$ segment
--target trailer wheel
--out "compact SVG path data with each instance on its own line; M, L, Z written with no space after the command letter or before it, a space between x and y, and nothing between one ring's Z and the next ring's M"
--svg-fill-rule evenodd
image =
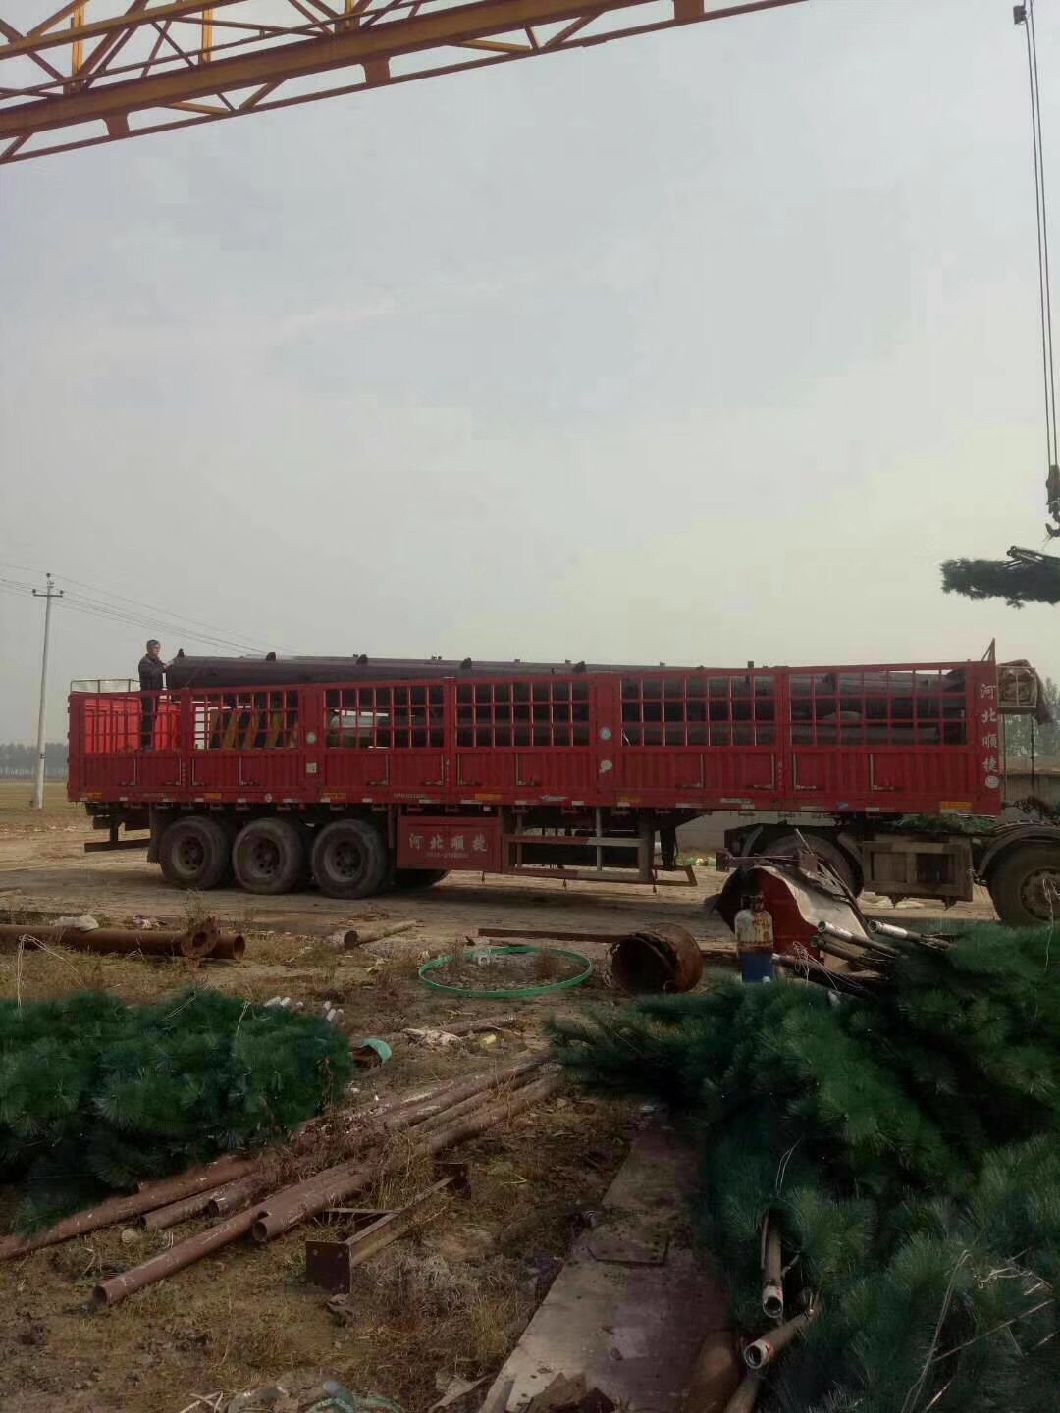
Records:
M413 891L422 890L433 886L448 876L449 870L403 869L395 870L393 887L397 891Z
M322 828L317 835L312 848L312 871L319 887L327 896L350 899L366 897L378 892L383 885L388 871L388 851L381 833L367 820L351 818L336 821Z
M864 879L860 865L846 850L829 838L811 831L803 831L806 841L825 863L837 872L845 885L856 898L863 891ZM793 832L781 831L771 835L767 832L756 847L755 852L794 858L801 848L798 838Z
M184 889L205 890L216 888L228 878L231 861L231 846L228 833L218 820L201 814L175 820L163 833L159 849L159 859L163 875L168 882Z
M988 891L1001 921L1009 926L1031 926L1050 921L1060 914L1060 848L1047 844L1027 844L1005 853L990 871L987 881Z
M304 873L306 865L306 850L303 833L296 823L286 818L262 817L246 824L239 833L233 849L233 863L237 881L246 891L263 895L285 894L296 888Z

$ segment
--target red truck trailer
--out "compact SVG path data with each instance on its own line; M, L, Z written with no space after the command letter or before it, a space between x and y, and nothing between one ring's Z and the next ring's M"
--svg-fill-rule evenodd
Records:
M109 839L86 848L146 847L170 883L205 890L234 879L252 893L281 894L314 880L328 896L362 899L385 889L427 887L452 870L654 884L686 881L677 859L676 828L697 816L720 811L740 817L725 839L730 855L793 850L799 829L855 886L896 898L969 899L974 879L985 883L1002 918L1018 924L1049 917L1060 898L1060 830L1045 823L993 827L1004 806L1004 721L1008 715L1041 712L1040 682L1028 663L997 664L992 649L978 661L736 669L349 658L225 659L181 657L170 667L167 691L148 695L108 682L76 683L70 698L70 799L82 802Z

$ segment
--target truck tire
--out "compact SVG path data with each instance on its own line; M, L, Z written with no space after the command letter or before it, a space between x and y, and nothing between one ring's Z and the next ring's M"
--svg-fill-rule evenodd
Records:
M321 891L330 897L352 899L370 896L380 891L387 877L389 860L387 847L381 833L367 820L350 818L336 821L323 827L315 838L311 857L313 874Z
M247 891L261 895L279 895L295 890L306 870L306 848L303 830L293 820L276 817L263 817L248 822L237 836L232 855L236 881Z
M449 870L403 869L395 870L393 886L395 891L414 891L426 889L441 881L448 876Z
M203 814L176 819L163 833L159 849L159 859L163 875L168 882L184 889L204 891L215 888L228 879L231 862L231 845L228 833L219 821Z
M1009 926L1032 926L1051 921L1054 915L1060 918L1060 847L1048 844L1025 844L1006 851L990 870L987 880L988 892L1001 921Z
M863 891L864 879L860 863L850 855L848 851L827 836L807 830L802 831L807 843L819 854L823 861L838 873L844 884L856 898ZM801 846L795 833L782 830L772 833L767 830L754 847L755 854L768 854L794 858Z

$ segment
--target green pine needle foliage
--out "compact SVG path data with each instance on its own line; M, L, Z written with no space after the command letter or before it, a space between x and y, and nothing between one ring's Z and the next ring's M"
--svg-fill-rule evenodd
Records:
M1060 561L1055 557L1024 551L1011 552L1008 560L992 560L961 558L942 562L941 569L943 590L976 600L1003 598L1009 606L1020 608L1026 603L1060 604Z
M956 943L946 952L901 944L884 986L862 998L832 996L822 987L782 981L749 987L719 975L705 994L645 999L623 1010L553 1023L554 1050L573 1078L598 1091L661 1097L688 1120L703 1157L694 1215L700 1235L727 1275L734 1323L751 1337L762 1333L760 1235L766 1214L781 1223L789 1302L802 1290L822 1293L821 1314L779 1360L760 1406L772 1413L1001 1413L1044 1413L1059 1406L1060 1360L1060 940L1049 927L1015 930L993 925L949 925Z
M340 1097L353 1069L345 1036L324 1021L243 1002L204 988L194 988L150 1006L128 1006L108 995L79 992L58 1001L23 1004L0 1001L0 1176L25 1183L27 1195L17 1223L25 1231L141 1180L169 1175L226 1153L257 1148L280 1140Z

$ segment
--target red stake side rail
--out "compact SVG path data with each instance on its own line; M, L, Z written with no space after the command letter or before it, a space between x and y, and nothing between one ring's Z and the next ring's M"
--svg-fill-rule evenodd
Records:
M158 694L76 691L70 696L70 798L94 807L122 805L290 810L397 807L403 810L648 810L687 817L710 811L809 812L851 816L958 811L996 816L1002 808L1002 746L998 667L989 661L750 669L647 669L437 678L178 691Z

